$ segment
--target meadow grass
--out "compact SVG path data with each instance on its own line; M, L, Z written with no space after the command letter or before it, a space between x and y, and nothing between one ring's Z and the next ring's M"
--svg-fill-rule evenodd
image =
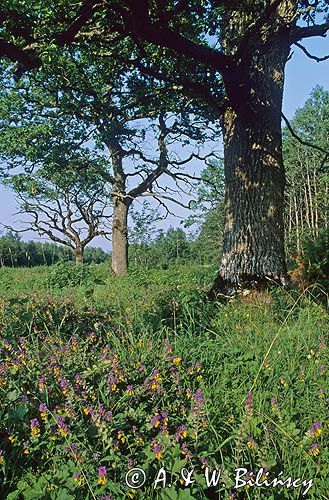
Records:
M257 296L242 296L225 304L205 301L205 293L213 278L213 268L184 268L162 271L133 270L127 277L118 280L108 275L105 265L89 269L82 282L76 275L63 287L68 272L45 268L18 270L1 268L0 401L0 497L6 499L52 499L165 498L169 499L210 498L293 499L303 498L304 485L295 488L254 486L253 477L249 477L250 484L236 489L235 478L237 466L255 472L261 469L269 481L279 476L315 480L306 497L318 500L328 499L328 418L327 348L328 318L325 307L314 299L308 290L301 293L278 290ZM142 466L148 479L142 489L128 488L124 481L127 470ZM221 469L219 485L206 485L205 470ZM154 488L154 481L161 466L167 470L167 488ZM180 469L194 470L196 482L187 487L182 482Z

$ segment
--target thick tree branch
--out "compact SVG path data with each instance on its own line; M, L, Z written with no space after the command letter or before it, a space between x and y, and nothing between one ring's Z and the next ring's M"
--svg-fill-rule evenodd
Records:
M304 27L297 27L293 30L290 38L291 42L291 43L295 43L300 40L311 37L315 36L319 36L326 37L327 32L329 29L329 21L327 22L319 25L315 25Z
M57 45L62 46L70 44L74 39L80 30L93 16L97 9L97 7L101 5L97 0L85 0L76 17L71 23L69 27L65 30L60 33L56 34L54 37Z
M170 29L165 24L153 23L150 19L148 9L148 2L144 0L137 1L135 0L127 0L126 3L129 6L131 14L124 18L127 30L147 41L161 47L166 47L172 49L176 52L193 60L198 61L219 71L227 71L232 63L232 58L224 54L205 45L200 45L186 38L177 32Z
M19 47L14 44L3 39L0 39L0 57L4 56L8 58L13 62L17 62L27 69L32 69L40 67L42 63L41 59L33 52Z
M4 25L9 30L12 35L23 37L28 44L35 42L35 39L33 35L34 21L29 17L25 16L25 15L14 10L3 9L0 13L0 24Z
M140 59L129 60L129 63L143 74L150 76L160 81L166 81L176 86L177 90L184 90L196 97L201 99L209 104L210 108L214 110L218 116L222 116L226 109L227 109L228 103L224 100L223 95L218 97L213 95L210 91L209 87L199 82L197 82L185 76L184 79L181 75L174 81L172 77L168 78L168 76L163 74L155 68L147 67L140 62Z

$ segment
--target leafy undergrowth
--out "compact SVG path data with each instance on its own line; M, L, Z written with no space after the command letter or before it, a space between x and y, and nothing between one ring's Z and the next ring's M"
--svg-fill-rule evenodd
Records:
M326 368L328 352L326 340L328 318L324 308L304 296L295 302L288 294L269 295L249 302L236 300L224 306L204 303L197 291L184 294L176 290L176 295L163 296L158 303L144 304L136 316L135 306L118 315L116 308L88 305L75 300L73 294L65 298L26 296L2 304L0 317L0 497L6 499L90 499L153 498L182 499L223 498L288 499L301 498L307 486L289 487L255 486L254 476L243 477L251 482L238 489L235 482L237 466L258 473L271 482L275 477L314 479L314 484L307 493L307 498L324 499L328 497L326 486L329 458L326 446L328 438ZM145 470L146 482L141 489L128 488L125 480L126 472L138 466ZM206 484L206 471L213 471L216 465L222 472L217 486ZM195 483L186 486L181 475L181 468L194 472ZM166 487L157 475L162 466L167 472ZM154 487L156 476L161 481Z

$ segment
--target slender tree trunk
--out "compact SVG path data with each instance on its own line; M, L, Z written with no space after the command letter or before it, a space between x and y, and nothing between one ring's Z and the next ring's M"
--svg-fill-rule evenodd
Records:
M313 176L314 194L315 214L315 236L318 237L319 231L319 217L318 198L318 190L316 176L316 167L314 163L313 164Z
M309 208L311 227L311 231L314 238L315 232L315 222L314 215L313 196L312 189L311 185L310 174L308 166L307 167L307 185L309 197Z
M77 247L74 252L75 254L75 261L76 265L82 265L83 263L83 248L81 247Z
M122 276L127 273L128 265L128 211L131 203L126 199L123 199L118 196L114 196L114 208L112 232L112 271L117 276Z
M307 188L305 182L304 185L304 189L306 213L306 220L309 230L312 231L312 227L310 213L309 201Z
M296 233L296 242L297 252L299 255L300 251L300 236L299 223L298 208L296 195L294 195L294 209L295 215Z

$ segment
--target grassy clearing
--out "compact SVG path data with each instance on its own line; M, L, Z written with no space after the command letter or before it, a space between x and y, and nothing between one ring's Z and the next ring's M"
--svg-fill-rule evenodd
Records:
M255 486L251 476L250 483L237 490L235 480L237 466L255 472L262 468L270 482L283 471L282 477L315 479L306 497L318 500L328 498L328 433L327 406L328 318L325 309L305 293L301 296L280 291L250 300L246 297L225 305L211 304L203 300L205 290L212 277L212 269L149 272L137 271L118 281L105 276L105 267L99 266L86 284L68 288L49 284L49 270L1 270L0 282L8 281L7 291L2 287L3 302L1 310L0 359L0 436L0 498L46 499L157 498L170 499L209 498L300 499L306 485L295 488ZM133 467L143 467L147 480L142 489L127 488L124 475ZM222 470L218 486L207 487L205 477L206 466L214 469L216 465ZM153 483L161 466L167 470L167 487L154 489ZM180 474L181 467L194 471L195 484L184 488ZM17 293L30 287L39 293Z

